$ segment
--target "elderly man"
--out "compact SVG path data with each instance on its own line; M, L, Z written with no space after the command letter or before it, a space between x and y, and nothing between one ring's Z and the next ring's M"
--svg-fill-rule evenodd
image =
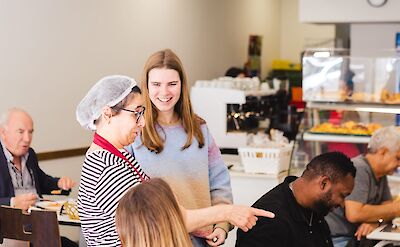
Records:
M44 194L50 194L51 191L61 189L68 190L76 184L69 177L56 178L52 177L44 173L38 165L38 161L34 150L30 147L32 139L33 129L33 122L28 113L20 109L14 108L7 111L0 119L0 205L8 205L26 210L32 205L35 204L36 200Z
M395 217L400 215L400 202L393 202L388 185L387 175L392 173L400 166L400 133L394 126L381 128L372 135L369 143L367 154L358 156L352 159L358 172L355 178L355 186L353 191L345 200L345 207L337 209L330 213L326 218L331 231L334 246L352 246L349 242L354 242L365 236L378 226L378 222L385 220L390 220Z
M254 207L270 211L275 213L275 219L260 218L254 228L246 233L238 229L236 247L259 247L263 246L280 247L313 247L332 246L329 228L323 217L334 208L342 205L346 196L350 194L353 188L356 170L353 164L349 158L343 154L338 152L332 152L319 155L313 159L307 166L301 177L290 176L285 178L284 182L273 189L260 198L253 206Z

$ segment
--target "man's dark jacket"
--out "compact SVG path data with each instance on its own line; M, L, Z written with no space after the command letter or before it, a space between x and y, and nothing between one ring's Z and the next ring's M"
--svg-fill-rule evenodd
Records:
M237 235L236 247L333 247L328 226L323 216L319 215L315 212L314 213L309 209L301 207L297 202L288 184L298 178L289 175L284 182L274 188L259 199L253 206L254 207L270 211L275 213L275 218L272 219L264 217L260 217L254 227L246 233L238 228Z
M57 185L59 178L55 178L48 175L43 172L38 165L38 162L36 154L32 148L29 148L29 154L28 159L26 165L30 173L33 178L34 182L37 192L40 197L44 194L49 194L53 190L59 190L58 185ZM15 196L15 192L13 186L6 158L1 143L0 144L0 205L10 205L10 199Z

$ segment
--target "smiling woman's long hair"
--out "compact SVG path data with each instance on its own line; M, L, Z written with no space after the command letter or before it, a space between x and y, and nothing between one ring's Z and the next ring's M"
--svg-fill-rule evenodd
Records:
M189 93L189 88L186 75L182 63L177 55L171 49L165 49L152 54L146 62L142 76L141 83L141 88L145 102L146 111L145 114L145 119L146 123L141 135L142 143L150 150L159 153L163 150L164 144L164 140L159 135L156 129L155 123L157 123L158 114L156 106L150 101L148 86L148 75L151 70L155 68L164 69L172 69L178 72L181 83L181 90L180 97L173 110L178 114L187 135L186 143L182 146L182 150L188 148L192 143L193 138L197 139L200 148L204 147L204 138L200 126L204 121L195 115L191 105Z
M187 247L192 246L190 239L185 226L183 217L175 197L171 189L167 183L159 178L153 178L138 185L130 189L123 197L120 201L116 211L116 226L121 242L124 247Z

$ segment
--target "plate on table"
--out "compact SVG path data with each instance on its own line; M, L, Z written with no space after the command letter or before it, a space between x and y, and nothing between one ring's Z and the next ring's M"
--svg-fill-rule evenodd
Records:
M65 202L66 201L40 201L36 203L35 206L39 208L44 209L56 211L60 211L62 206Z

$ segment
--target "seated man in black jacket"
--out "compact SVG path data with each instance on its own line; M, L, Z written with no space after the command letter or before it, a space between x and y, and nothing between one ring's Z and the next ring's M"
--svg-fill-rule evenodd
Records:
M236 247L257 247L261 246L292 247L312 247L333 246L331 240L329 228L324 218L332 209L343 204L346 196L350 194L354 186L354 179L356 170L351 160L343 154L338 152L332 152L319 155L312 160L307 166L301 177L298 178L293 176L286 177L284 182L274 188L259 199L253 206L254 207L270 211L275 213L275 219L260 218L255 226L246 233L238 229Z
M68 190L76 184L68 177L55 178L48 175L43 172L38 165L37 157L33 149L30 147L32 139L33 129L33 122L28 113L20 109L12 108L5 113L0 119L0 205L8 205L26 210L36 202L36 200L44 194L50 194L51 191L61 189Z

